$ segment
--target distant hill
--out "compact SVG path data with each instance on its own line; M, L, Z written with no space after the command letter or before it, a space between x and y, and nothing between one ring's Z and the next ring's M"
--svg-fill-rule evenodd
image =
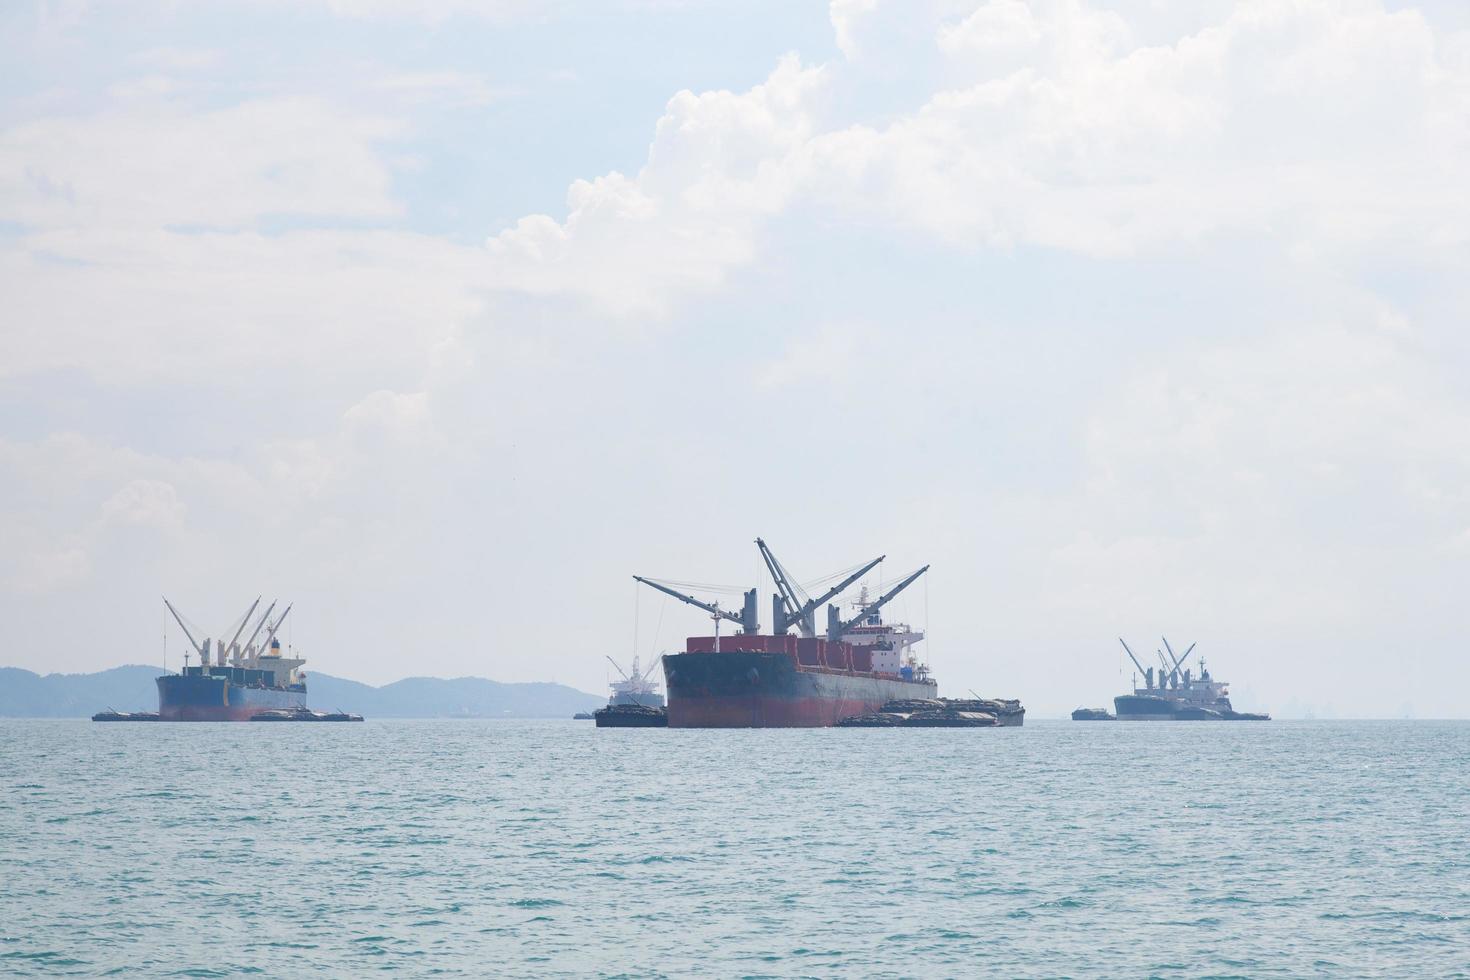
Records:
M555 683L503 683L481 678L408 678L380 687L313 672L308 677L308 703L313 708L350 711L371 718L497 717L506 718L570 717L575 712L592 710L604 704L606 699ZM37 674L24 669L0 667L0 717L85 717L109 707L120 711L157 710L156 666L130 665L89 674Z

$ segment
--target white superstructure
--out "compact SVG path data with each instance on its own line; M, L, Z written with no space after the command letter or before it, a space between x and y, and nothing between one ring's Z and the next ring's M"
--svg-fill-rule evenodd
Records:
M666 704L663 695L659 692L657 683L651 680L651 675L661 662L661 658L645 669L641 668L639 658L635 655L628 671L624 672L622 668L614 661L609 660L622 676L622 680L615 681L610 684L611 695L609 699L609 705L631 704L649 707L662 707Z
M916 675L928 672L908 651L909 647L924 639L925 634L905 624L886 624L882 622L881 612L875 611L863 617L859 623L841 634L841 640L854 646L872 650L872 671L899 675L907 668ZM854 605L861 610L869 606L868 589L864 585Z

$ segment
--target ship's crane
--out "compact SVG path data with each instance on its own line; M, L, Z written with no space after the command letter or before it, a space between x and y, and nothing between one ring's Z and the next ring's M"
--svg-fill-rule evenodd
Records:
M1191 643L1182 656L1176 657L1166 637L1161 637L1170 657L1174 662L1175 670L1182 671L1183 664L1198 643Z
M887 555L880 555L849 575L818 598L810 600L801 611L800 627L805 636L815 636L815 610L839 594L884 560Z
M201 665L206 665L208 660L207 647L197 642L186 625L182 617L165 596L163 600L166 606L175 619L191 645L200 656ZM207 637L204 644L208 643Z
M678 591L651 579L635 575L634 579L663 593L708 612L713 616L739 624L743 634L757 634L759 630L757 607L757 589L752 589L745 592L742 612L738 614L719 608L718 603L707 603L695 597Z
M1122 638L1120 636L1119 641L1138 670L1145 677L1147 687L1152 688L1152 682L1153 668L1145 669Z
M862 607L857 615L846 622L842 621L837 607L828 605L828 642L838 642L841 636L883 607L927 571L930 566L925 565L902 580L895 586L872 603Z
M1178 680L1176 675L1173 671L1165 657L1163 651L1156 649L1156 656L1160 664L1159 679L1159 686L1161 690L1166 688L1171 685L1177 688Z
M247 651L252 649L254 641L261 629L269 620L271 614L278 600L273 600L262 615L248 639L245 645Z
M267 628L267 633L262 645L263 649L269 648L271 642L274 638L276 633L289 614L293 606L289 604L286 609L276 621L275 623Z
M792 578L762 539L757 538L755 542L779 591L773 598L773 632L778 635L787 633L792 626L796 626L804 637L815 637L815 611L857 581L884 560L886 556L882 555L861 566L817 598L810 597Z
M241 620L239 626L236 630L230 641L224 648L221 654L222 657L230 655L235 649L235 644L243 630L248 623L263 596L258 596ZM238 653L237 656L237 667L238 665Z
M638 658L635 656L630 668L631 673L624 671L618 663L609 656L605 655L607 659L629 685L628 689L623 692L637 704L645 706L639 698L639 692L632 689L646 684L648 677L658 665L660 661L656 658L647 671L638 671Z
M626 681L646 682L655 669L659 666L660 661L656 658L649 666L647 670L638 671L638 657L635 656L630 668L631 674L624 671L618 663L609 656L605 656L623 678Z
M762 539L758 537L755 542L778 590L773 599L773 634L780 635L787 633L792 625L800 623L800 610L805 602L810 602L810 597L805 594L789 575Z

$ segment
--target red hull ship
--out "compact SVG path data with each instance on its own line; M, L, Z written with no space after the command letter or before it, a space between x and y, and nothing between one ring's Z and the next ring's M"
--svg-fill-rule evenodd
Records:
M857 614L845 622L836 606L828 606L826 637L815 636L815 610L847 588L883 560L881 556L848 575L817 599L810 598L791 578L762 541L755 541L777 586L772 609L776 632L762 635L756 620L756 589L746 591L743 611L738 615L643 577L634 578L664 593L710 612L716 623L716 635L688 637L685 652L663 656L670 728L828 727L847 718L879 710L888 700L937 698L937 685L907 650L925 635L907 626L884 624L879 610L927 570L928 565L908 576L872 603L865 588L857 602ZM742 632L721 638L717 630L722 619L739 624Z

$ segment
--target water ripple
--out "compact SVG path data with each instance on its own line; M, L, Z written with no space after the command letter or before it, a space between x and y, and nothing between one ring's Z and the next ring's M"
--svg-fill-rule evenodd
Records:
M84 722L0 722L0 974L222 976L244 973L354 975L383 968L410 975L684 976L927 975L994 975L1275 976L1449 976L1470 974L1470 870L1464 800L1470 797L1470 725L1459 723L1278 723L1239 726L1034 723L1019 731L602 731L569 722L372 722L355 726L97 726Z

